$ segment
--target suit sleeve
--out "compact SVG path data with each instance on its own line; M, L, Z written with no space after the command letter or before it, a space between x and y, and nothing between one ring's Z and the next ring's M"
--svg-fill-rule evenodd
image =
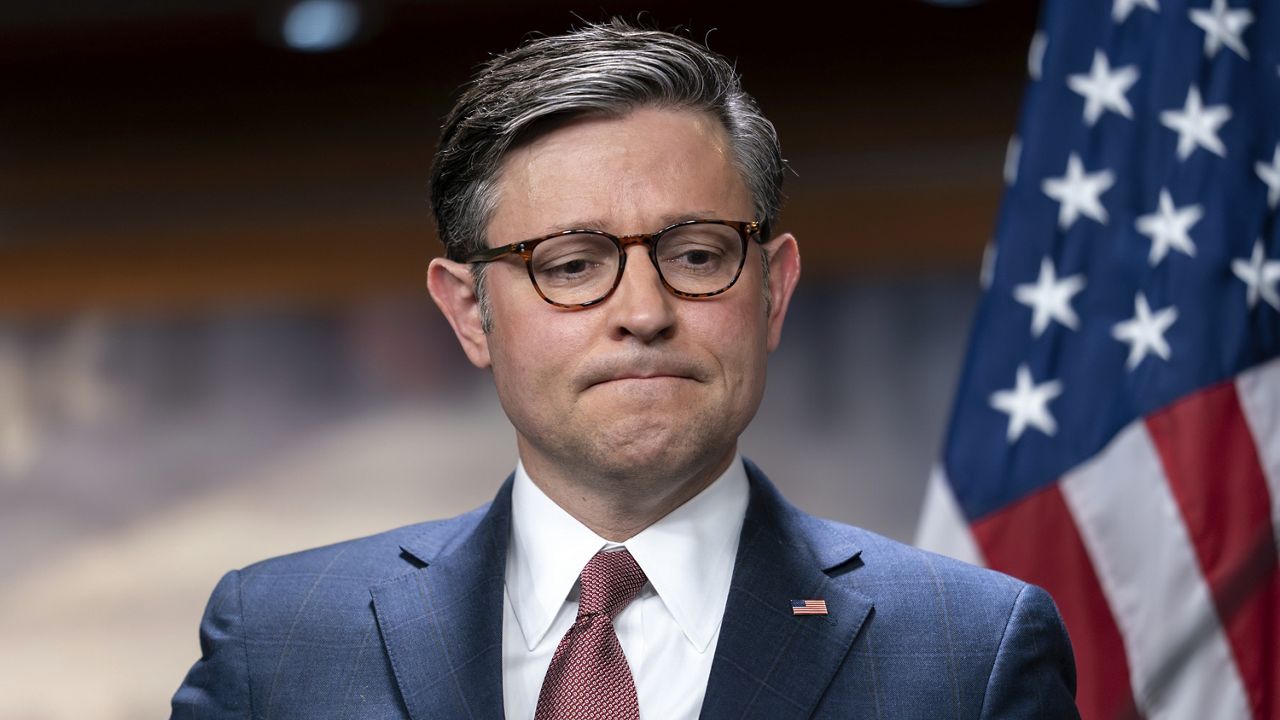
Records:
M1025 585L1018 594L999 646L986 691L981 716L985 718L1032 718L1057 719L1080 718L1074 700L1076 681L1075 666L1068 636L1054 603L1045 591L1033 585Z
M248 678L247 655L244 636L239 571L232 571L224 576L214 590L206 608L200 627L201 657L190 670L172 700L171 720L224 720L250 718L252 714Z

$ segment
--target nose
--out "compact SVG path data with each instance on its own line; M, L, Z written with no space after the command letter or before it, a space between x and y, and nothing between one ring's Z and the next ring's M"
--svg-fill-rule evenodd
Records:
M665 289L656 268L649 258L647 245L637 244L626 248L627 258L626 268L618 286L604 307L610 314L610 332L617 340L632 336L645 343L669 336L674 329L675 319L675 303L679 300Z

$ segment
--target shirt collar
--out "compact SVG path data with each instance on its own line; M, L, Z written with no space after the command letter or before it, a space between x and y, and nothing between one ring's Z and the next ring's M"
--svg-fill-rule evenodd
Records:
M645 573L650 584L696 651L704 652L717 632L727 598L739 537L749 497L748 481L741 458L736 455L725 472L702 492L624 543ZM512 492L512 536L505 574L508 597L529 651L542 641L588 560L603 547L619 545L602 538L576 520L541 491L529 477L521 462L517 465Z

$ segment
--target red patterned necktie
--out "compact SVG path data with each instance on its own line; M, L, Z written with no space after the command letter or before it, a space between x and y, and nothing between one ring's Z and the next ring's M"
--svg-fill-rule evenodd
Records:
M632 601L647 580L645 574L628 551L624 549L598 552L585 566L580 576L581 586L578 612L574 623L559 643L544 679L537 705L535 720L639 720L637 693L631 673L611 619Z

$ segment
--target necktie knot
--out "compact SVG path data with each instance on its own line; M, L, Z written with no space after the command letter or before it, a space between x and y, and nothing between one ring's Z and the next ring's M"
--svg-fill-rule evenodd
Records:
M633 600L648 579L633 557L625 548L598 552L585 566L580 576L579 616L594 614L604 614L612 618Z

